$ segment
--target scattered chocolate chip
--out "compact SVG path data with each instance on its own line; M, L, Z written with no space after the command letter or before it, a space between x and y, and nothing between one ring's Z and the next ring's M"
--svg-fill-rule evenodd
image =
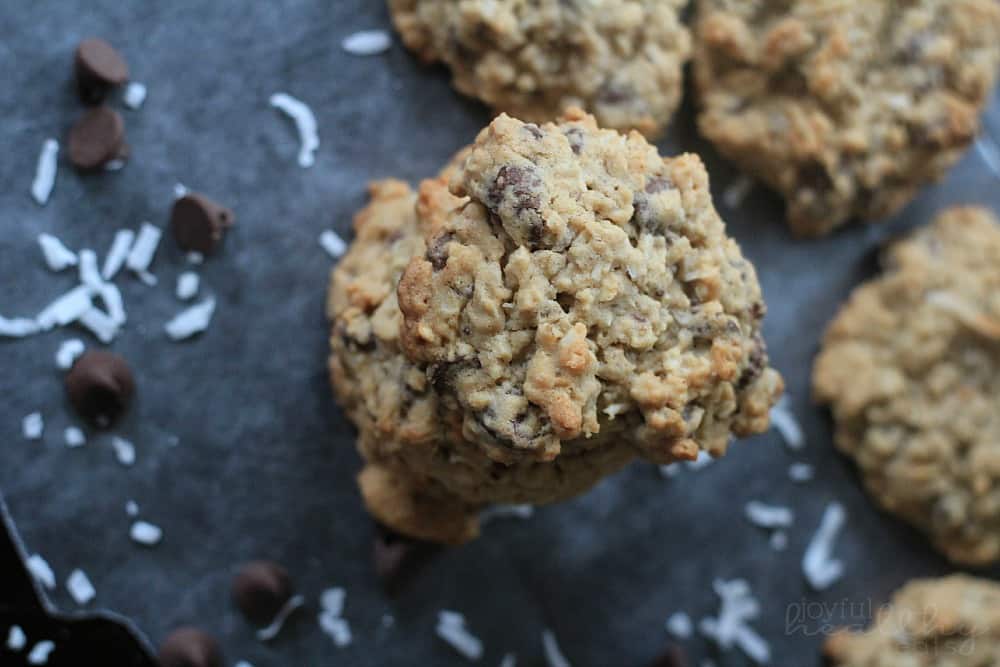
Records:
M84 170L98 169L121 155L125 145L124 123L120 114L108 106L99 106L85 113L70 129L68 140L68 152L71 163L78 168Z
M175 238L182 250L199 252L203 254L211 254L222 240L226 231L236 222L233 212L199 193L189 193L175 201L171 216L171 224Z
M75 54L75 74L78 93L85 104L98 104L103 101L110 89L126 82L129 77L129 68L123 57L107 41L97 38L90 38L80 43Z
M116 421L127 409L134 393L135 385L130 367L122 357L107 351L94 349L86 352L78 358L66 376L65 383L69 400L80 416L95 426L106 428Z
M377 524L373 552L375 571L386 593L390 596L398 594L426 562L437 550L436 545L411 539Z
M688 663L683 651L678 645L670 645L667 649L650 663L649 667L685 667Z
M293 592L290 578L286 570L279 564L268 561L256 561L244 565L233 579L232 586L232 597L238 608L253 623L263 626L270 624L292 596Z
M193 627L183 627L176 630L167 637L160 646L158 654L160 667L222 667L223 663L221 652L216 640L205 632Z

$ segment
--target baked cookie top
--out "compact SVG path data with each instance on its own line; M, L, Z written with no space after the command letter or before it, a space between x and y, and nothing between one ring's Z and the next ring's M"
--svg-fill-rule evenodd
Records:
M888 250L885 274L856 289L827 331L814 371L813 383L817 399L830 404L836 423L836 445L855 459L868 488L879 504L925 531L939 550L958 563L986 564L1000 559L1000 224L991 212L976 208L955 208L942 213L934 223Z
M425 61L441 61L452 70L455 87L463 93L480 99L494 108L532 122L550 121L570 106L580 106L595 114L603 126L624 130L635 128L651 137L661 134L679 103L682 92L683 64L689 59L690 36L678 15L685 0L438 0L388 0L394 21L405 44Z
M701 449L721 456L731 436L762 432L783 383L770 367L759 326L766 311L753 266L743 258L713 206L704 167L695 155L665 159L639 134L599 130L593 117L571 109L558 124L534 125L502 115L483 131L450 184L454 195L467 198L428 239L426 253L411 260L398 285L398 301L403 317L400 343L407 357L428 364L428 377L438 392L461 407L465 437L484 446L496 460L553 460L566 442L596 438L603 430L617 430L647 458L660 462L695 458Z
M834 667L973 667L1000 664L1000 585L987 580L957 575L940 579L913 581L896 593L891 604L880 613L873 627L864 633L853 634L842 631L830 636L824 651Z
M1000 5L994 0L877 0L865 3L841 0L698 0L694 73L701 105L699 128L721 152L786 198L788 221L797 234L821 235L853 218L874 219L889 216L909 201L921 186L942 176L972 141L1000 63Z

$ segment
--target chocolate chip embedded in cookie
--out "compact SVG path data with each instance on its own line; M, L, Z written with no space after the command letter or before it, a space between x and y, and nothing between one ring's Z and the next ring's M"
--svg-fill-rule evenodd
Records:
M806 1L776 2L720 0L698 0L694 63L696 87L701 107L699 129L722 153L784 197L790 226L800 235L822 235L854 218L873 220L888 217L908 203L922 186L940 178L972 142L1000 64L1000 6L993 0L882 0L875 2Z
M945 578L912 581L900 590L874 621L874 625L866 632L854 633L843 630L832 635L825 644L824 653L832 667L977 667L996 664L1000 655L1000 586L991 581L960 575Z
M690 36L679 15L687 0L605 0L599 3L562 0L463 0L388 0L393 19L404 43L427 62L442 62L452 69L455 87L463 93L483 100L486 104L526 120L541 122L551 120L570 106L581 106L595 114L602 125L622 130L636 129L651 137L662 133L680 102L684 66L690 54Z
M753 267L741 255L712 206L705 169L694 155L665 160L638 134L599 130L593 118L573 109L557 124L529 125L502 115L480 134L474 146L439 178L423 182L418 194L395 180L374 185L372 202L355 220L356 240L334 272L327 308L332 321L330 371L338 397L359 430L358 447L368 463L359 480L367 507L382 522L400 533L427 540L457 543L477 535L477 511L486 503L547 503L578 494L640 455L656 463L696 458L700 450L722 455L731 437L763 431L781 387L780 377L768 364L759 324L765 310Z
M869 492L884 509L901 517L927 533L936 547L956 563L983 565L1000 560L1000 340L1000 224L991 212L976 208L955 208L942 213L933 224L896 245L887 253L885 274L856 289L829 327L815 365L813 383L817 399L830 405L836 424L836 445L856 461Z

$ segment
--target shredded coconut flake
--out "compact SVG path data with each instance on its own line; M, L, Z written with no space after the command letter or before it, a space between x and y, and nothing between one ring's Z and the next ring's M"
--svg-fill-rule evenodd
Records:
M274 639L280 632L288 618L291 614L305 604L305 598L301 595L296 595L289 599L279 611L273 620L268 626L257 631L257 638L261 641L268 641Z
M252 664L247 661L241 660L236 663L234 667L254 667Z
M38 234L37 240L43 255L46 264L50 270L58 272L63 270L69 267L77 265L78 261L77 255L70 250L55 236L45 233Z
M106 163L103 168L107 172L115 172L119 171L125 167L126 163L125 159L115 159Z
M173 192L175 199L179 199L182 198L188 194L189 190L184 184L178 182L174 185Z
M142 279L148 271L162 236L161 230L148 222L144 222L126 258L125 265Z
M322 631L330 637L338 648L342 648L351 644L352 640L352 635L349 623L344 619L336 616L327 612L321 612L318 616L318 623Z
M769 542L772 549L776 551L783 551L787 548L788 542L787 534L783 531L778 530L773 533L772 534Z
M437 635L464 657L471 661L478 661L483 656L483 646L481 640L467 631L465 617L458 612L446 611L440 611L436 631Z
M59 297L51 303L38 315L36 319L40 327L46 331L56 326L63 326L77 320L88 310L92 307L92 293L90 288L84 285L80 285Z
M494 520L512 518L526 520L532 517L534 512L534 506L527 504L510 504L508 505L494 505L484 510L480 513L480 522L484 524Z
M689 616L683 612L676 612L668 618L665 625L667 632L679 639L686 639L692 636L693 630L693 624Z
M728 650L735 646L741 650L757 664L767 664L770 660L770 647L750 626L749 622L759 616L760 610L758 601L754 598L746 581L738 579L729 581L717 580L712 585L721 601L718 617L703 618L699 626L702 633L714 641L721 650Z
M771 420L773 425L778 431L789 449L796 450L802 449L805 445L805 439L801 427L789 407L787 397L783 397L771 411Z
M846 514L841 504L834 502L827 506L818 529L809 544L803 558L803 571L811 587L818 591L826 590L843 575L844 569L843 562L832 558L832 552L837 535L845 523Z
M509 653L504 655L499 666L500 667L517 667L517 659L515 654Z
M204 260L204 256L202 253L195 251L191 251L186 254L186 258L189 264L195 265L199 265L203 264Z
M54 590L56 587L56 579L53 571L47 561L40 554L34 554L26 560L26 566L36 581L49 590Z
M320 603L323 610L337 616L341 616L343 611L346 594L345 590L340 587L334 587L324 590L321 594L320 599Z
M98 267L97 255L92 249L82 249L79 254L79 278L81 283L95 292L99 291L103 284L103 280Z
M811 481L814 477L815 472L813 465L802 463L794 463L789 466L788 473L791 480L801 483Z
M151 523L144 521L135 521L130 528L130 538L136 543L147 546L154 546L160 543L162 539L163 533L161 528Z
M0 336L15 338L25 337L39 332L41 328L35 319L23 318L19 318L7 319L0 315Z
M80 568L72 571L66 581L66 587L71 596L78 605L85 605L92 601L96 596L96 591L86 574Z
M20 652L26 646L27 638L21 627L17 625L14 625L9 628L6 644L8 649L15 652Z
M271 106L281 111L291 118L295 124L300 138L300 150L298 156L298 164L304 168L311 167L315 161L315 152L319 147L320 143L315 116L309 107L301 101L285 93L280 92L271 96L270 101Z
M135 501L130 499L126 502L125 507L126 514L130 517L137 517L140 511L139 505Z
M179 274L176 285L176 295L178 299L185 300L190 300L197 294L200 280L198 274L191 271L187 271Z
M22 418L22 433L24 438L28 440L41 440L44 429L44 421L41 412L33 412Z
M182 311L165 325L165 331L172 340L179 341L190 337L207 329L215 311L216 303L214 298L209 297L201 302Z
M78 322L92 333L102 342L106 344L111 342L117 336L120 327L111 316L100 309L95 307L91 307L78 318Z
M31 194L37 204L44 206L48 201L54 187L57 168L57 158L59 150L59 143L54 139L45 139L39 155L34 178L31 187Z
M391 45L391 39L388 33L383 30L368 30L356 32L343 39L342 44L342 48L347 52L353 55L366 56L381 54L387 51Z
M745 507L745 514L749 521L755 525L764 528L786 528L792 525L794 518L793 512L789 507L770 505L757 501L749 501Z
M726 206L731 209L736 209L740 207L747 196L754 186L754 181L746 175L740 175L727 186L723 193L723 201Z
M63 341L60 345L55 356L56 364L59 369L66 370L70 369L78 358L82 355L85 350L85 345L81 340L73 338Z
M571 667L570 663L563 655L553 632L549 629L545 629L542 634L543 649L547 663L550 667Z
M124 324L127 318L121 293L117 286L111 283L105 283L100 286L99 295L107 310L108 317L117 325L120 326Z
M28 664L35 666L47 664L50 656L55 649L55 643L49 640L43 640L34 645L27 658Z
M977 139L975 143L977 151L989 169L998 177L1000 177L1000 148L992 138L988 135L982 133Z
M64 439L65 443L68 448L75 448L83 446L86 444L86 438L84 433L80 428L71 426L66 428L64 431Z
M322 247L332 258L336 259L343 256L347 249L347 244L337 233L331 230L324 230L319 237L319 242Z
M123 101L126 106L133 110L138 110L143 104L147 95L147 87L143 84L139 82L130 82L126 87L123 94Z
M112 436L111 441L112 446L115 452L115 456L120 464L127 467L134 465L136 458L136 451L133 443L125 439L118 436Z
M119 229L116 233L113 239L112 244L105 258L101 273L104 280L108 281L113 279L124 265L132 247L135 237L135 233L129 229Z

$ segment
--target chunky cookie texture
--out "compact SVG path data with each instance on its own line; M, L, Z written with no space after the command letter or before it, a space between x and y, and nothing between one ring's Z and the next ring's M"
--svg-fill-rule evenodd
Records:
M625 130L634 128L652 137L661 134L678 105L682 94L683 67L690 54L690 35L678 16L686 0L430 0L388 0L393 18L404 43L426 62L442 62L452 69L455 87L464 94L477 97L496 109L533 122L550 121L568 107L580 106L595 114L603 126Z
M397 531L424 539L459 542L477 535L476 512L486 503L546 503L576 495L638 456L660 463L694 459L701 450L722 456L731 437L763 431L783 384L769 364L759 325L765 310L753 267L741 255L712 206L705 169L694 155L665 160L636 132L627 137L598 128L593 118L571 109L558 124L533 125L500 115L440 178L423 182L417 194L394 180L374 185L372 204L356 218L356 241L333 275L328 308L333 325L330 370L338 396L359 429L359 448L368 463L360 482L369 510Z
M1000 62L1000 6L993 0L880 0L866 3L837 0L698 0L694 75L701 106L700 129L723 154L785 197L789 224L799 235L822 235L853 218L880 219L897 212L922 186L941 177L973 140Z
M833 667L980 667L1000 664L1000 587L991 581L956 575L936 580L917 580L908 584L895 595L891 603L877 618L873 627L866 632L854 634L842 630L830 637L826 643L824 653Z
M886 274L857 289L828 329L813 373L816 398L830 404L836 423L836 445L856 460L867 488L881 506L925 531L940 551L959 564L983 565L1000 560L1000 285L1000 225L992 213L975 207L946 210L932 225L891 248L886 259Z

